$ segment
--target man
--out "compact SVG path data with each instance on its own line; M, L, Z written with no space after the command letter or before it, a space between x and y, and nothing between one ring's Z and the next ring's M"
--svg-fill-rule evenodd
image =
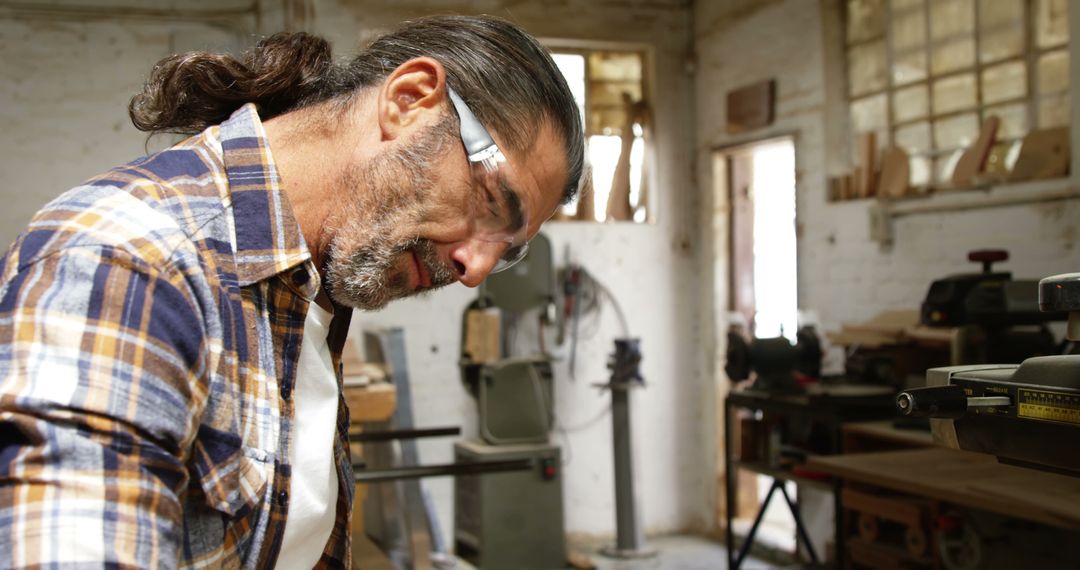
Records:
M441 17L408 22L345 65L334 65L325 41L301 33L269 37L241 60L201 52L163 59L129 109L136 126L151 132L199 133L171 149L107 172L57 198L38 213L9 250L0 273L0 567L348 567L352 483L347 441L348 411L340 394L339 357L352 308L377 309L389 301L459 281L470 287L521 257L540 225L575 189L582 170L582 130L573 98L551 59L535 40L507 22L487 17Z

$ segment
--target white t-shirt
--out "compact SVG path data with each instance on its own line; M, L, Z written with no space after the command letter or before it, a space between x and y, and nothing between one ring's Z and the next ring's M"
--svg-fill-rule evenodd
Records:
M332 314L312 302L307 313L294 390L294 433L290 453L291 468L290 499L282 546L276 567L289 570L313 568L321 557L335 522L338 482L333 459L333 445L337 417L339 392L327 340Z

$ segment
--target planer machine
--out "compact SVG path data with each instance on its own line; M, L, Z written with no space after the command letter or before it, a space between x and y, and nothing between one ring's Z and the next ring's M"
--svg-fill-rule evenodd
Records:
M898 394L896 404L901 416L931 418L931 427L936 440L950 447L995 455L1001 462L1080 477L1080 454L1076 453L1080 429L1080 355L1056 355L1028 358L1018 365L972 365L930 369L927 373L927 387L908 390ZM1068 340L1080 340L1080 272L1044 278L1038 284L1039 308L1045 312L1068 312Z

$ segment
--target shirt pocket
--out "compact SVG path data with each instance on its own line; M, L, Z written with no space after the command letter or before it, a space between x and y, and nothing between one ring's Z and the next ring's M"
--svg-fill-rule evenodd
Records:
M272 467L272 458L267 452L243 445L241 438L235 434L216 430L205 425L200 428L194 444L192 457L195 477L208 506L233 518L243 517L258 505L265 495L267 483L272 475L268 472Z

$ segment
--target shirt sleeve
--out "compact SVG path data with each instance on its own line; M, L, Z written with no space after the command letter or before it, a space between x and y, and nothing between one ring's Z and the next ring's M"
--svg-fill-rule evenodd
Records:
M205 335L198 305L181 272L148 265L123 249L110 246L75 247L51 254L16 269L6 266L0 290L0 567L66 567L171 568L177 565L183 529L179 498L188 484L184 461L198 419L201 379L206 377Z

